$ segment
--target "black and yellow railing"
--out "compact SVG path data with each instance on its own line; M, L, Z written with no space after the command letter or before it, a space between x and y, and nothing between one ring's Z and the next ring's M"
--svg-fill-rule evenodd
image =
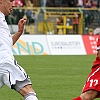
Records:
M87 21L91 20L90 21L91 24L93 20L95 17L97 21L100 22L99 19L100 21L100 13L98 8L71 8L55 7L56 8L52 7L43 8L39 7L21 7L19 8L14 8L14 10L24 10L24 14L25 18L26 16L25 14L28 9L29 9L36 14L36 16L35 23L30 25L26 25L25 29L26 31L28 30L30 34L39 34L40 30L42 34L47 34L48 32L52 32L54 34L58 34L58 31L61 30L62 30L62 34L67 34L71 32L72 34L73 32L73 23L71 23L71 24L67 26L66 23L66 21L69 17L72 21L74 17L74 13L77 13L79 17L77 18L79 18L78 33L79 34L83 34L86 27L87 27L86 24L88 22L83 21L87 18L87 16L85 12L90 12L88 13L92 15L89 20L85 20ZM57 25L55 22L56 17L63 17L63 23L61 25ZM43 21L39 21L39 18L37 17L41 12L43 15ZM54 21L48 20L50 19L54 19ZM69 32L66 30L70 30ZM33 28L34 26L34 30ZM13 22L12 23L13 25ZM29 28L30 27L32 28Z

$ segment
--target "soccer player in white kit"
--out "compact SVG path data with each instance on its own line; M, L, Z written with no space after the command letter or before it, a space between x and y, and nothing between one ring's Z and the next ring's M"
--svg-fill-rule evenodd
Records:
M24 29L24 26L26 22L26 19L24 18L20 19L18 25L18 32L16 33L12 36L11 36L9 28L6 22L5 17L7 15L9 15L13 8L14 7L13 2L15 0L0 0L0 88L4 85L6 85L12 89L13 89L19 93L24 97L24 100L38 100L36 96L36 94L35 92L32 88L32 84L29 77L26 73L24 69L19 65L18 64L17 62L14 58L12 50L12 47L16 42L22 34Z

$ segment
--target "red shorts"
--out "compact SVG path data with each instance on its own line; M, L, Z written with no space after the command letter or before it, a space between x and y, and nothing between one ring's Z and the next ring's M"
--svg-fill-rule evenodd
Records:
M91 89L94 90L98 91L98 93L97 97L100 98L100 67L96 67L98 68L93 68L86 81L86 83L83 88L82 93L83 93Z

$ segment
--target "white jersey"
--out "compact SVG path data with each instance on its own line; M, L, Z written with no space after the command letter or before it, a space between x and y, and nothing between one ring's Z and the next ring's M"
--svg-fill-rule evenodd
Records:
M14 59L13 53L12 50L13 41L12 40L12 36L11 36L9 28L5 19L5 15L1 12L0 13L0 63L1 63L7 59L9 58Z
M11 88L11 84L12 85L16 84L16 81L22 81L26 79L27 77L28 79L28 76L25 71L22 67L18 65L14 59L13 53L12 50L13 41L12 40L12 36L11 36L9 28L5 19L5 18L4 14L0 12L0 88L5 84L9 87Z

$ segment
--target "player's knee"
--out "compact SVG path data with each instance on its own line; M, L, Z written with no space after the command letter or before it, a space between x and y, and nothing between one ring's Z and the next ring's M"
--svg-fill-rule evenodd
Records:
M93 100L92 96L88 95L84 95L84 96L81 95L82 100Z
M96 96L98 93L98 92L93 90L89 90L89 91L83 93L79 96L83 99L81 100L93 100Z

